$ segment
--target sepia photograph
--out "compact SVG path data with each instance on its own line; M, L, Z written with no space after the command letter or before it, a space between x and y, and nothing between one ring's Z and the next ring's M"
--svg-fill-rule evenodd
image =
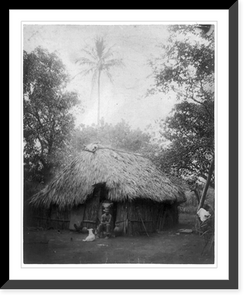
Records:
M23 260L24 266L39 265L60 265L71 264L78 265L113 264L152 265L195 265L214 266L216 262L215 215L215 73L216 27L214 23L172 22L151 23L141 22L67 22L63 23L49 22L23 22L22 26L23 156Z

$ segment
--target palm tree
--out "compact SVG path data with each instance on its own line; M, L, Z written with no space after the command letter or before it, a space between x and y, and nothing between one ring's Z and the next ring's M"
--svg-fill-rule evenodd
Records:
M93 72L92 84L95 84L97 78L98 100L98 110L97 123L99 127L100 121L100 80L102 72L105 72L112 83L112 77L110 71L111 68L118 66L123 66L123 62L122 59L117 59L113 58L114 55L113 46L107 48L103 37L97 37L95 40L95 44L93 48L87 49L82 49L85 55L86 56L78 58L75 62L82 66L83 66L83 70L78 73L77 75L81 74L86 75Z

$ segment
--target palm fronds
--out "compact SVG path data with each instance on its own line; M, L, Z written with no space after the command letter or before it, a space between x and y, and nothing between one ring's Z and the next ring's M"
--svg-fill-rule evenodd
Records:
M81 57L77 59L76 58L75 62L81 65L85 65L94 66L96 67L96 62L90 60L90 59L83 57Z

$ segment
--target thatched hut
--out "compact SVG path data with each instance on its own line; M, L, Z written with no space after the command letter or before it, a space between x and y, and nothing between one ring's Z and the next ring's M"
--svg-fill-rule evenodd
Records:
M176 185L161 172L156 167L149 159L145 158L138 154L130 153L120 150L116 150L95 144L91 144L84 149L81 154L74 158L70 164L62 170L54 180L43 189L32 197L30 202L33 207L47 209L50 211L50 219L67 225L69 229L74 230L75 226L80 224L85 227L90 228L97 228L102 212L103 206L110 205L113 218L113 226L118 232L126 234L135 234L145 232L149 233L158 230L162 230L178 222L178 213L177 206L181 203L185 201L185 196L180 187ZM68 220L62 220L68 212ZM63 217L58 217L59 209Z

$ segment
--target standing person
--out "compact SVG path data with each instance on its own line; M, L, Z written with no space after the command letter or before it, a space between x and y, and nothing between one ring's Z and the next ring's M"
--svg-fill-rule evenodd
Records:
M109 208L105 208L104 210L104 214L102 214L101 219L101 221L98 228L98 233L99 231L100 236L103 236L103 232L106 232L106 238L109 238L111 234L111 225L112 217L110 213Z

